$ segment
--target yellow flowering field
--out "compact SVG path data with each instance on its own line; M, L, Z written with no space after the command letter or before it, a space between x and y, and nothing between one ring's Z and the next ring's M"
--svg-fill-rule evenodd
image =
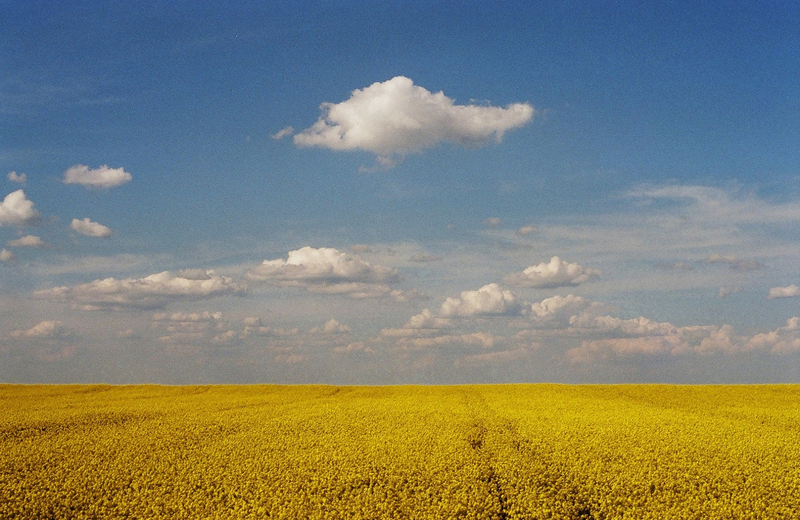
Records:
M800 386L609 386L519 385L343 387L319 386L36 386L0 385L0 519L162 518L417 519L800 519Z

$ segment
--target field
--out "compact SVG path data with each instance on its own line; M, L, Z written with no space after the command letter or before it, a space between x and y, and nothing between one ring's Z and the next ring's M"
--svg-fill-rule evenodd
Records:
M654 519L800 518L800 386L569 386L555 385L343 387L321 386L32 386L0 385L0 518L305 518Z

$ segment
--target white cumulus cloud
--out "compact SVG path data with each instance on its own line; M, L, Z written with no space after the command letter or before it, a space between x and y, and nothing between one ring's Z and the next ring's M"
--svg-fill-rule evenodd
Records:
M525 287L550 288L569 286L575 286L597 278L602 273L599 269L585 268L576 263L569 263L555 256L549 261L528 267L523 272L507 276L503 281L511 285Z
M108 188L120 186L132 180L132 175L121 168L114 169L104 165L96 169L91 169L87 166L83 165L74 165L63 173L63 184L79 184L87 187L100 188Z
M348 326L341 323L334 319L330 319L321 327L316 327L312 328L309 332L310 334L321 335L325 335L348 334L353 330Z
M800 287L794 284L784 287L774 287L769 289L768 298L769 299L796 297L800 296Z
M7 176L8 180L9 180L16 183L23 184L27 181L27 175L24 173L19 174L15 171L11 171Z
M498 285L494 283L484 286L475 291L462 291L459 298L448 297L441 307L439 314L444 317L460 317L506 315L520 315L526 313L526 305L512 291L503 289Z
M202 277L195 274L185 274L166 271L137 279L132 278L124 279L106 278L70 287L63 286L34 292L34 297L70 303L79 308L86 310L158 309L177 301L195 301L217 296L241 294L246 288L229 277L218 275L212 271L207 271Z
M333 248L314 248L307 246L288 253L287 259L266 260L260 265L249 270L245 276L250 280L272 283L281 286L301 287L313 292L328 294L344 294L358 298L366 298L386 296L392 296L392 289L388 284L399 281L400 277L396 269L368 263L357 256L353 256Z
M88 218L85 218L81 220L77 219L73 219L71 223L70 228L80 234L91 237L102 238L109 238L113 233L111 229L99 223L92 221Z
M529 103L513 103L504 108L478 105L459 105L441 92L433 93L413 83L409 78L398 76L382 83L377 82L365 88L353 91L349 99L340 103L325 103L321 104L322 115L315 124L294 136L294 144L304 147L321 147L336 150L363 150L376 154L384 166L392 166L391 156L417 152L445 141L468 146L480 145L493 140L500 143L505 132L523 126L533 118L534 110Z
M793 317L788 319L786 325L768 333L757 334L749 340L748 345L751 349L756 350L767 349L773 354L789 354L800 351L800 317Z
M7 245L11 247L44 247L46 244L40 237L32 235L26 235L17 239L11 240L7 242Z
M11 252L3 248L3 249L0 250L0 261L5 262L12 262L16 260L16 259L15 255Z
M49 339L60 338L66 338L71 336L69 329L63 325L63 322L49 320L47 321L43 321L29 329L22 329L13 331L10 333L11 337L18 338L45 338Z
M20 189L11 193L6 196L0 206L0 226L7 225L23 226L36 224L41 219L40 215L34 207L34 203L26 198L24 191Z

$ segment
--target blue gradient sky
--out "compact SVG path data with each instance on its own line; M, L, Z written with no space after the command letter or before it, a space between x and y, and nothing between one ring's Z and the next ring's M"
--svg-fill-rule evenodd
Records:
M795 2L651 2L228 2L0 2L0 336L0 382L204 382L434 383L532 381L591 382L800 382L800 123L800 6ZM362 125L349 150L336 149L346 140L302 147L302 137L325 115L322 103L332 103ZM129 174L131 180L103 186L66 181L68 169L82 165L94 175ZM500 132L484 115L493 107L505 122L513 105L533 108L533 116ZM455 114L471 109L484 136L477 138ZM396 114L413 119L414 132L398 134ZM357 99L379 100L391 110L370 112ZM417 111L411 98L433 103ZM382 153L367 143L383 138Z

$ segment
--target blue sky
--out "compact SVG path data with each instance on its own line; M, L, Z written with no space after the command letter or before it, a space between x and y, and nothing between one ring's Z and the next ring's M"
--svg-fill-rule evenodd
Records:
M322 383L643 382L723 383L800 381L800 7L794 2L650 2L229 2L0 2L0 322L0 382L211 383L215 382Z

